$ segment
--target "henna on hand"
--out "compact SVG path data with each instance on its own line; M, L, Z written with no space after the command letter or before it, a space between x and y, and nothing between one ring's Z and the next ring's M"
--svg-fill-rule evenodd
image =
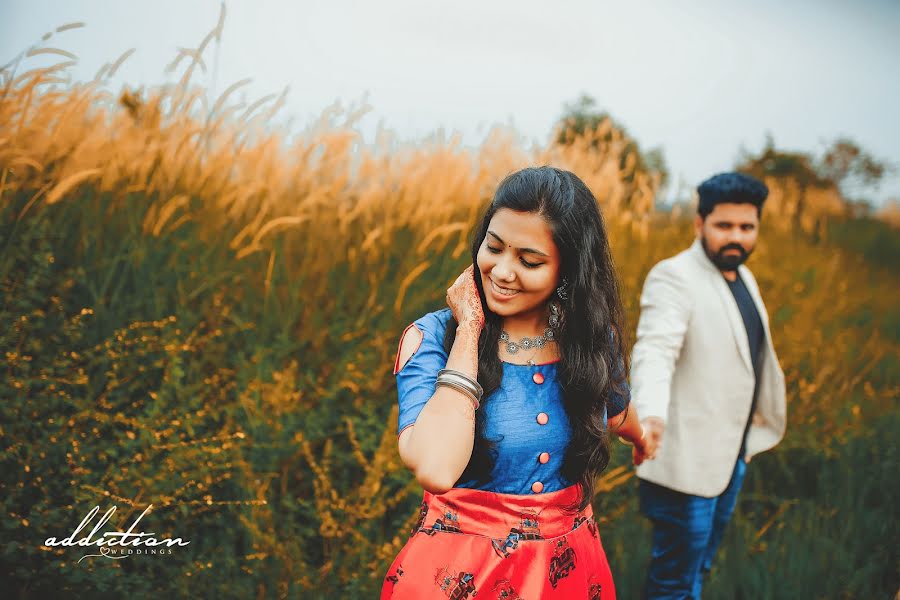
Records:
M470 266L459 275L454 283L447 291L447 302L457 323L457 336L453 353L460 351L464 353L466 363L464 368L472 377L477 377L478 369L478 344L485 319L482 305L475 280L475 271L474 266Z
M474 323L473 330L478 334L483 327L485 316L475 281L474 266L470 266L461 274L447 291L447 302L452 311L454 317L459 324L470 326Z

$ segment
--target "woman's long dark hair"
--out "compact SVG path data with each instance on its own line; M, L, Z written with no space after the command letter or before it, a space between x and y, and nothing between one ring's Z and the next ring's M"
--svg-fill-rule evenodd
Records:
M503 319L488 308L476 260L493 215L501 209L538 214L548 222L561 257L560 279L567 279L568 300L556 299L562 307L558 336L560 359L558 373L563 389L563 401L572 429L572 439L564 459L561 475L582 486L581 503L569 510L584 510L593 500L595 480L608 464L610 456L609 444L603 416L612 391L622 392L628 373L628 363L622 334L624 321L617 277L610 251L606 230L596 199L584 183L574 173L551 167L525 168L508 176L500 184L473 237L471 250L476 283L485 313L485 327L479 341L478 379L484 390L484 402L489 402L488 396L499 387L502 376L502 363L497 352ZM487 481L493 468L496 442L484 438L484 410L477 412L473 455L460 481ZM444 342L448 352L453 344L457 324L452 318L447 326Z

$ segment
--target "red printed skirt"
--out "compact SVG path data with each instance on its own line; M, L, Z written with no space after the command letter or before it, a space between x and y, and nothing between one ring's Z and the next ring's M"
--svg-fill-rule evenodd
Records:
M574 485L555 492L532 495L514 495L459 488L437 496L425 491L419 519L410 538L390 566L382 588L381 599L482 599L527 600L558 599L614 600L616 595L613 580L591 507L577 514L563 513L563 507L579 499L579 487Z

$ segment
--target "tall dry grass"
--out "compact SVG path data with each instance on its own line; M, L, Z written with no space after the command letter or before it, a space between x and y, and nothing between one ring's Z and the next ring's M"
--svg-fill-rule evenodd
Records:
M652 210L656 181L647 174L638 174L630 186L623 184L623 172L632 167L620 164L621 134L603 142L611 123L603 124L595 139L587 138L567 147L553 145L527 151L516 146L512 136L497 129L478 149L463 148L457 139L442 139L396 148L385 134L374 145L366 145L353 127L360 114L336 106L328 110L302 134L291 138L265 127L280 103L261 100L249 106L228 101L238 86L232 86L212 102L206 100L203 89L190 87L190 77L202 48L185 54L191 59L179 83L143 91L125 90L116 98L98 82L59 86L60 76L68 64L28 71L6 83L0 118L7 125L0 156L5 191L29 196L20 215L70 199L85 188L119 208L137 197L144 234L159 238L193 222L204 239L225 241L237 261L258 254L271 262L282 252L285 278L321 283L337 264L347 265L353 274L364 273L366 286L375 290L388 273L383 257L394 249L400 232L411 232L418 241L394 268L413 273L448 248L454 260L463 254L470 225L503 174L529 164L554 164L577 171L597 194L609 220L635 223L646 234L646 217ZM402 294L392 306L379 306L373 297L361 298L357 310L368 319L382 311L402 309ZM306 297L308 306L333 304L334 300L311 285ZM319 337L312 331L297 331L298 336ZM266 290L274 294L268 267ZM284 242L284 247L276 250L276 239Z

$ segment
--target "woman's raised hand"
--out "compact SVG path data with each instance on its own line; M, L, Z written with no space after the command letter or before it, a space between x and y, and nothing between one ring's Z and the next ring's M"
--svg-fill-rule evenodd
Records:
M470 266L461 274L447 291L447 304L451 308L452 313L458 324L476 327L479 332L484 325L484 312L474 278L474 267Z

